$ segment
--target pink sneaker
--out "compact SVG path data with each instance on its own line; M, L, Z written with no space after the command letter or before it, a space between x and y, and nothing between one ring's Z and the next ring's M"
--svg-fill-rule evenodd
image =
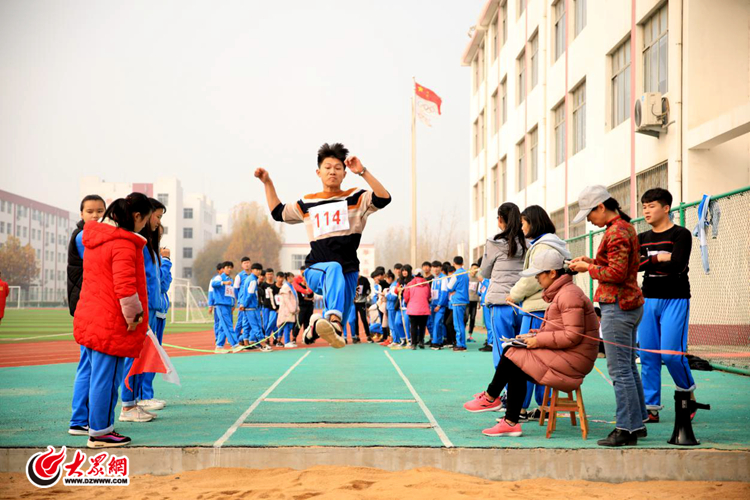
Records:
M504 419L499 419L499 423L492 427L484 430L482 432L484 435L492 437L501 437L505 436L510 437L518 437L522 436L522 425L519 423L511 427Z
M496 411L501 406L501 402L500 398L497 398L493 401L489 401L486 393L482 393L478 398L468 402L463 405L465 409L471 412L479 412Z

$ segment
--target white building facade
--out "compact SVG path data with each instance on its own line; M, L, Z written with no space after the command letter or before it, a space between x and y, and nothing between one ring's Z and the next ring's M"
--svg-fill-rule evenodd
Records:
M310 247L309 243L284 243L281 247L279 256L279 260L281 268L275 271L291 272L297 274L301 266L304 265L305 259L310 251ZM360 274L369 278L370 275L375 268L375 244L360 244L357 254L360 264Z
M108 204L115 199L126 196L132 192L141 192L162 202L168 208L162 219L165 232L160 246L170 248L173 265L172 273L173 277L191 279L193 275L193 263L195 258L205 245L217 235L217 214L212 200L202 194L184 193L179 178L161 178L152 183L123 183L107 182L97 177L83 177L80 182L80 191L81 197L91 194L97 194L103 197Z
M497 232L496 209L505 201L515 202L521 209L534 203L547 209L562 236L574 237L590 230L586 222L574 226L569 223L577 211L576 197L587 184L606 184L627 213L640 216L640 195L656 185L671 190L675 204L694 201L704 194L716 195L750 185L750 27L750 1L734 0L489 0L484 6L462 58L462 64L471 67L471 208L470 249L473 260L481 254L485 240ZM638 100L642 102L638 119L634 112Z
M0 245L4 245L10 235L16 236L20 241L21 246L31 245L35 252L39 273L36 279L29 283L8 283L12 286L29 286L27 300L41 304L46 303L60 304L66 300L67 288L67 253L70 237L79 218L78 214L54 207L37 201L0 190Z

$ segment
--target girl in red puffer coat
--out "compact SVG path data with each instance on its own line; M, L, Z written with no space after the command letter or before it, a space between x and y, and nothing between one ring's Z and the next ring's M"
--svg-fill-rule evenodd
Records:
M143 228L149 219L153 207L147 197L140 193L131 193L128 197L115 200L106 211L100 222L92 221L85 225L83 240L85 251L82 288L74 319L74 335L77 342L87 350L90 363L88 448L102 448L128 445L131 439L114 432L114 411L118 398L118 388L124 377L123 369L125 357L138 357L148 329L148 306L143 251L146 239L136 233Z

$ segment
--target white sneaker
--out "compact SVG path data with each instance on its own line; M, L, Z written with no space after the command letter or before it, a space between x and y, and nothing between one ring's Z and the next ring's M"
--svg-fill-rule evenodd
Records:
M305 330L303 336L303 342L308 345L314 343L317 337L315 330L315 325L318 320L322 319L322 315L318 313L314 313L311 317L309 321L309 326Z
M157 411L162 409L165 407L164 403L160 402L157 400L152 399L150 400L144 400L138 401L137 406L138 406L147 411Z
M293 348L297 348L298 346L296 342L291 342L291 347Z
M154 419L154 415L149 413L144 410L140 406L136 406L131 409L127 411L123 409L119 417L119 422L149 422Z
M285 344L284 343L284 348L293 348L297 346L294 343L290 342Z
M315 324L315 333L316 333L333 347L336 348L343 348L346 344L346 342L342 336L341 324L338 322L333 322L326 319L320 319Z
M264 352L272 352L273 350L272 346L266 345L262 347L261 346L261 351Z
M231 350L232 353L237 353L242 351L245 350L245 346L241 345L234 346Z
M231 351L218 347L216 347L214 353L217 354L225 354L230 352Z
M166 406L166 401L160 399L152 398L152 401L162 404L164 406Z

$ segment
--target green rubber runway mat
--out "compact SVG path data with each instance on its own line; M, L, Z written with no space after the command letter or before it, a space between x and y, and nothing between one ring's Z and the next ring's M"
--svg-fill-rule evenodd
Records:
M559 416L557 430L549 440L537 422L524 423L522 438L491 438L481 435L481 430L494 424L500 413L469 414L461 407L473 394L484 389L492 376L491 354L479 352L475 343L464 353L424 350L388 350L376 345L360 344L341 349L321 348L174 358L183 387L164 383L158 375L155 381L156 396L169 402L156 420L148 423L116 423L116 430L132 438L134 446L165 447L215 446L234 447L320 446L499 447L554 448L591 448L613 428L615 403L612 387L596 370L585 379L583 393L590 424L589 439L582 441L579 427L571 427L569 419ZM86 438L67 435L76 364L0 368L0 447L85 446ZM712 411L699 411L693 425L696 436L702 441L701 448L750 450L750 378L726 373L695 371L698 401L712 404ZM640 448L672 448L666 442L672 433L674 415L671 380L665 368L663 377L665 410L661 412L661 423L648 425L649 437L638 442ZM606 374L606 360L597 360L597 366Z

